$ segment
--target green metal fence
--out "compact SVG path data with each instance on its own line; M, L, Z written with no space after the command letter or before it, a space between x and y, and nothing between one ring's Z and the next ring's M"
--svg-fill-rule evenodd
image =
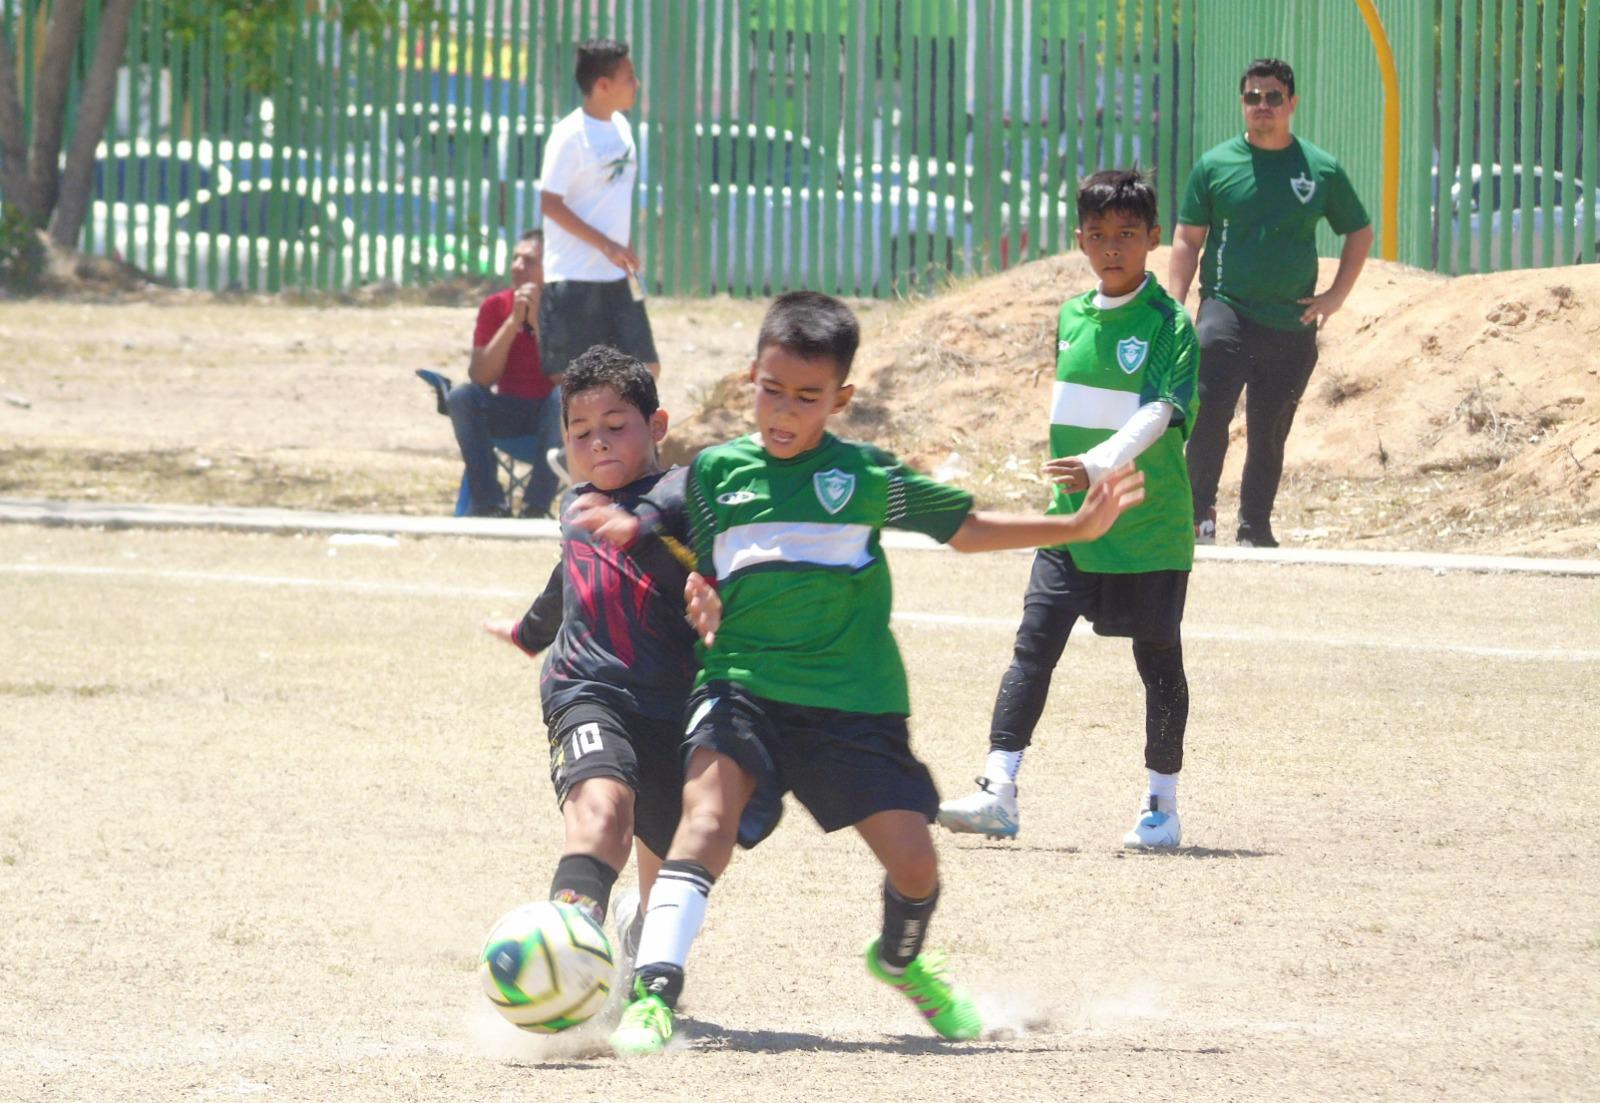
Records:
M579 103L570 68L574 43L607 34L630 41L645 86L633 116L642 156L634 239L660 292L757 295L796 285L877 297L1071 248L1075 181L1094 168L1137 162L1155 171L1168 226L1195 154L1238 128L1237 75L1252 56L1286 56L1297 68L1302 103L1295 130L1340 157L1376 217L1381 186L1381 89L1371 41L1351 0L457 0L441 19L349 36L311 0L247 49L237 47L218 5L140 0L82 242L190 287L336 288L385 279L410 285L462 273L500 273L517 233L539 221L537 181L548 128ZM1594 259L1600 0L1377 0L1401 70L1403 122L1399 235L1401 260L1453 272ZM29 106L48 1L0 0L0 18L18 49L22 101ZM86 72L101 0L90 0L76 77Z

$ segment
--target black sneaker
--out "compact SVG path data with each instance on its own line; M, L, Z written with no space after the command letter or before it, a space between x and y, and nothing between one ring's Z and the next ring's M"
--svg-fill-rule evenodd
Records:
M1268 528L1254 529L1248 526L1241 526L1237 532L1236 546L1254 548L1279 548L1279 543Z

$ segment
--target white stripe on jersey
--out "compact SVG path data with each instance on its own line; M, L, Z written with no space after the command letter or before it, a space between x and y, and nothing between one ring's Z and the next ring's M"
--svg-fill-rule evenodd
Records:
M717 578L723 580L743 569L778 562L858 569L869 565L874 559L867 549L872 530L868 525L769 522L737 526L716 535L713 554Z
M1051 412L1051 424L1091 429L1120 430L1140 407L1140 394L1059 381L1054 382Z

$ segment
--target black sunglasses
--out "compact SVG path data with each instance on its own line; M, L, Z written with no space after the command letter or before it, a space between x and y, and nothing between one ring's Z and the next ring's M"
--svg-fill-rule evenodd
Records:
M1255 107L1265 101L1268 106L1276 108L1284 103L1286 98L1284 92L1277 90L1271 90L1264 93L1259 90L1253 89L1242 93L1241 98L1244 104Z

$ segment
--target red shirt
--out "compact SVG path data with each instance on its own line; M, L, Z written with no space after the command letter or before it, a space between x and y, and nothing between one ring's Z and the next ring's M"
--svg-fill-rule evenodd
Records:
M514 338L508 353L504 371L496 386L497 393L505 396L529 399L542 399L548 397L554 388L550 380L542 371L540 354L537 339L520 330ZM514 289L508 288L485 299L479 309L473 341L475 348L487 347L513 310Z

